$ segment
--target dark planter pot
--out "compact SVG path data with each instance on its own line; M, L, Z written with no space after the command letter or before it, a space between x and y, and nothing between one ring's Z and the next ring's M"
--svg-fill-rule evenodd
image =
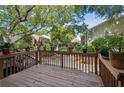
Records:
M2 52L4 55L10 54L10 49L8 48L4 48L3 47Z
M83 49L83 53L87 53L87 49Z
M124 69L124 52L114 52L110 51L109 54L109 56L112 66L118 69Z
M68 48L68 52L73 52L73 48Z
M30 51L30 48L25 48L25 51L28 51L26 52Z
M54 51L54 47L51 47L51 51Z
M100 51L101 55L105 60L109 60L109 53L107 48L105 48Z

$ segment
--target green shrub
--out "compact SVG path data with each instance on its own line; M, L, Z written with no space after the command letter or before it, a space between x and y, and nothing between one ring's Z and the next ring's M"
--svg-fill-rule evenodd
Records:
M94 53L95 51L94 52L94 47L92 46L87 46L87 49L88 53Z
M83 50L83 46L78 44L78 45L75 46L76 53L77 52L82 52Z
M92 45L96 48L102 49L103 48L107 47L107 39L101 37L96 39L92 42Z
M112 51L116 51L120 52L124 51L124 36L116 35L111 35L113 36L109 36L108 39L108 46Z

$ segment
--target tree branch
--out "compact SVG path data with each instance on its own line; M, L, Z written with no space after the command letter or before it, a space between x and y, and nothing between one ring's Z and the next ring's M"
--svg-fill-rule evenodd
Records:
M25 14L25 15L22 16L22 19L20 19L20 23L21 22L27 21L27 19L29 12L36 6L33 6L27 10Z
M33 7L29 8L23 16L19 17L12 22L12 24L9 29L6 30L10 33L11 33L18 24L22 22L27 21L27 16L28 18L29 12L36 6L31 6ZM16 10L18 13L19 16L20 14L20 13L16 5Z
M17 13L18 17L20 17L20 12L17 6L18 5L15 5L15 9Z

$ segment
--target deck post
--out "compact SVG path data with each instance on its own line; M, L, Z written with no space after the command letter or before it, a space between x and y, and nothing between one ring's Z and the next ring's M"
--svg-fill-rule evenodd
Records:
M38 51L36 51L36 57L35 55L36 59L36 64L38 64Z
M4 78L3 77L3 62L0 61L0 79Z
M39 63L42 64L42 55L41 50L38 50L38 53L39 57L38 55Z
M97 71L97 65L98 53L96 53L95 58L95 74L97 75L98 74Z
M61 55L61 66L63 69L63 52Z

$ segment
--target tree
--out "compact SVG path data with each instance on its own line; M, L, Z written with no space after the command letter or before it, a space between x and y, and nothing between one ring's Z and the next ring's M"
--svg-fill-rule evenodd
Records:
M1 19L0 25L3 27L0 28L2 36L4 37L4 40L8 41L10 38L10 34L14 33L15 30L14 30L18 24L22 23L26 21L27 21L27 19L30 13L33 9L35 6L0 6L0 21Z
M124 11L124 6L122 5L99 5L101 6L97 5L92 5L87 7L87 12L91 13L95 13L98 17L102 17L107 19L116 18L120 16L120 14L121 16Z

